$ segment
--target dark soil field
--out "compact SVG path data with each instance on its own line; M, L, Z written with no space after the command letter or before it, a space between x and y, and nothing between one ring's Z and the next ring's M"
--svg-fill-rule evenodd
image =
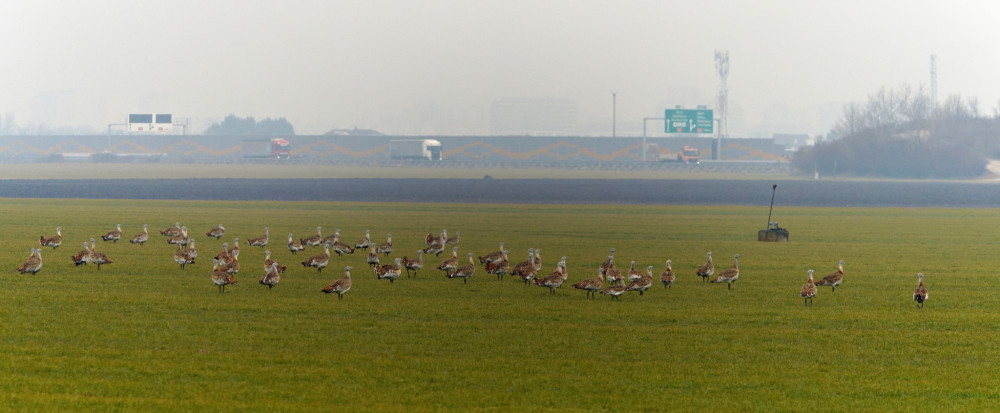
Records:
M79 198L204 200L248 200L412 202L566 204L769 205L773 184L778 183L774 205L797 206L876 207L945 207L984 208L1000 206L1000 185L985 183L792 180L776 181L750 180L630 180L474 179L312 179L290 180L226 179L115 179L107 180L0 180L0 196L12 198Z

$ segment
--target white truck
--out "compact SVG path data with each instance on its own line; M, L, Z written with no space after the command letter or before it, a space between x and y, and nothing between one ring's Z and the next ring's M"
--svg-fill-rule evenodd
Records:
M432 139L414 139L410 140L391 140L389 143L389 155L390 159L413 159L442 160L442 146L439 141Z

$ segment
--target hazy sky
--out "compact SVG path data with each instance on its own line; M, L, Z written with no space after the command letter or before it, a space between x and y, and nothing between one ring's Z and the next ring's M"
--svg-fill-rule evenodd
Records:
M950 94L978 97L982 111L991 114L1000 100L999 3L991 1L610 1L580 0L252 1L186 0L165 2L12 0L0 6L0 115L22 127L41 124L101 133L131 113L173 113L175 121L190 118L195 134L227 115L288 118L299 134L319 134L335 128L370 128L393 134L490 134L490 105L504 98L557 98L578 105L580 129L590 134L611 134L612 90L617 93L618 134L641 135L642 118L661 116L665 107L713 105L718 88L713 51L730 51L730 134L768 138L771 133L826 133L846 102L861 101L882 86L929 86L929 55L938 55L938 100Z

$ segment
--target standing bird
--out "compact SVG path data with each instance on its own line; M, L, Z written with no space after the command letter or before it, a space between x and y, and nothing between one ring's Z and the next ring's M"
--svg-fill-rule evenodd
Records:
M368 248L368 252L366 256L366 263L373 269L379 265L380 261L374 245L370 245Z
M51 237L47 238L43 236L40 236L40 243L42 247L50 247L54 249L61 245L62 239L61 231L61 227L56 227L56 235Z
M403 265L407 273L408 279L410 276L410 271L413 270L413 277L415 278L418 271L423 267L422 251L418 250L416 259L408 259L404 256L402 260L403 261Z
M503 250L502 258L498 261L493 263L489 262L485 265L485 269L488 274L492 274L497 275L498 280L502 280L504 276L510 272L510 267L508 255L509 251Z
M99 271L102 264L112 264L113 262L102 252L96 251L96 246L95 239L91 237L90 242L90 251L89 262L96 264Z
M387 241L379 245L376 249L376 253L383 253L387 257L391 253L393 249L392 240L391 234L387 234Z
M610 295L612 298L612 300L617 300L620 296L626 292L626 286L622 282L618 282L609 286L601 292L601 294Z
M366 230L363 238L355 243L355 248L358 249L364 249L369 247L372 243L370 237L370 230Z
M458 245L460 241L460 232L456 231L454 236L452 237L448 237L445 242L446 245Z
M517 263L510 271L510 275L520 277L526 285L535 278L537 274L534 258L535 249L531 248L528 251L528 260Z
M259 281L260 284L268 286L269 290L275 286L280 280L281 271L279 269L280 264L276 262L272 262L271 266L267 269L262 277Z
M627 278L628 282L632 282L643 278L643 274L638 270L636 268L635 261L631 261L630 268L627 274Z
M272 267L272 265L278 262L271 259L271 254L270 250L265 250L265 257L264 261L263 266L266 271ZM275 267L280 273L284 273L287 268L279 263L277 267Z
M140 233L134 236L130 239L130 244L135 244L144 245L145 242L148 241L149 236L148 231L148 224L143 224L143 231Z
M251 238L247 240L249 246L257 246L262 248L266 247L269 241L269 227L264 227L264 235L259 237Z
M918 285L913 294L913 298L916 303L918 308L922 308L924 304L928 298L928 293L923 283L924 274L920 273L917 273L918 279Z
M641 297L653 284L653 278L652 274L653 266L648 266L645 275L639 276L641 277L630 282L626 287L626 291L639 291Z
M605 269L605 277L606 281L610 284L614 284L619 282L623 282L624 279L620 271L615 264L613 255L609 255L607 262L608 264Z
M707 262L696 270L696 275L703 277L703 282L713 275L714 275L715 269L712 259L712 253L710 250L707 254Z
M235 249L230 251L230 255L229 260L221 265L220 269L229 273L230 274L234 274L240 272L240 263L238 258L239 254L239 249Z
M607 271L610 267L614 265L614 253L616 252L616 248L611 248L609 252L609 256L607 260L601 264L601 268L603 268L607 273Z
M167 241L168 244L186 245L188 241L188 235L186 226L182 226L179 233L175 235L170 237Z
M209 237L215 237L217 240L222 238L221 237L225 234L225 229L223 225L219 224L217 227L213 228L207 232L206 233L205 235Z
M444 271L447 275L458 267L458 259L457 255L458 247L452 247L452 257L446 259L441 262L437 267L437 269Z
M304 247L300 241L295 241L293 238L293 234L290 233L288 236L288 248L293 255L299 251L304 250Z
M543 278L536 278L534 281L536 285L549 288L550 295L555 293L555 289L560 287L568 277L565 265L565 257L562 258L564 259L557 264L557 269L552 272L547 276Z
M319 272L322 272L322 269L328 265L330 258L330 252L328 246L324 245L324 254L315 255L302 262L303 267L313 267L317 268Z
M350 290L351 286L350 266L347 266L344 268L345 278L336 280L320 291L327 294L332 293L338 293L338 299L342 301L343 294Z
M181 231L181 227L179 222L175 222L175 226L162 230L159 231L162 236L174 236L179 235Z
M733 268L727 269L723 271L709 282L714 283L727 283L727 290L731 289L731 284L736 281L739 277L738 259L740 256L740 254L734 254L734 264Z
M28 259L16 269L20 274L30 273L33 275L37 273L41 269L43 264L41 254L41 249L32 248Z
M219 293L225 293L225 286L231 284L236 284L237 282L230 273L226 271L219 268L219 259L213 259L213 266L211 278L212 282L219 287Z
M188 256L188 255L181 245L178 244L175 252L174 257L175 262L179 264L181 269L184 269L185 266L189 264L194 264L194 259ZM213 260L217 263L218 259Z
M326 244L331 246L334 252L336 252L340 257L344 254L353 254L355 249L349 245L344 243L340 241L339 229L337 229L333 235L331 239L325 240Z
M393 264L385 264L380 266L376 271L377 279L389 279L391 285L394 281L394 280L399 278L402 272L401 258L396 257Z
M801 289L800 294L804 301L804 306L808 302L809 305L811 305L814 297L817 293L818 289L814 282L813 277L814 270L812 269L807 271L808 276L807 281Z
M469 251L468 256L468 264L463 265L450 272L447 277L450 279L453 278L463 278L463 284L467 283L468 278L474 275L476 269L475 264L473 260L473 253Z
M483 256L478 257L478 259L481 264L485 264L488 262L497 262L501 260L503 254L504 248L504 242L499 242L499 250L490 253Z
M840 260L838 264L838 270L826 276L819 281L816 285L819 286L832 286L832 291L830 292L835 292L836 287L840 285L843 281L844 276L844 272L843 268L844 260Z
M433 240L427 247L422 250L424 253L431 254L435 254L435 256L439 256L444 250L445 246L444 242L445 240L445 235L443 232L439 237Z
M109 232L101 236L103 241L113 241L114 244L121 238L122 234L121 224L117 224L116 229Z
M587 292L587 297L593 299L603 286L603 282L605 269L599 267L598 272L598 277L586 279L573 285L573 288L584 290Z
M196 240L194 239L190 239L188 244L187 246L186 255L193 261L198 255L198 253L196 249Z
M672 260L667 259L666 264L666 269L661 273L660 278L661 283L663 284L665 288L671 288L675 280L675 276L672 267Z
M316 230L316 235L305 238L300 239L301 244L305 246L310 246L314 247L322 244L323 238L321 234L321 227L317 225Z
M74 264L78 266L81 265L85 265L89 262L90 252L87 241L84 241L83 249L71 257Z

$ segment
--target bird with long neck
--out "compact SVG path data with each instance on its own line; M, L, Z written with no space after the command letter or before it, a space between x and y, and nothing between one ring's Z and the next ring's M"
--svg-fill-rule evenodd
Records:
M811 305L814 297L816 294L818 289L814 282L813 277L814 270L811 269L807 271L808 277L806 284L803 285L800 292L801 297L804 299L804 305L808 302L809 305Z
M707 281L710 276L714 275L715 269L714 264L712 260L712 253L710 250L707 254L707 262L696 270L697 275L703 278L703 282Z
M714 283L727 283L727 290L731 290L731 284L736 281L739 277L739 273L738 260L741 254L734 254L734 264L733 268L727 269L723 271L709 282Z
M914 292L913 296L914 300L917 304L917 308L922 308L927 300L928 298L928 293L923 283L924 274L920 273L917 273L918 279L918 285Z
M840 260L838 263L838 270L826 276L816 283L817 286L829 286L833 287L831 292L835 292L836 287L842 283L844 279L844 271L843 267L844 263L844 260Z

